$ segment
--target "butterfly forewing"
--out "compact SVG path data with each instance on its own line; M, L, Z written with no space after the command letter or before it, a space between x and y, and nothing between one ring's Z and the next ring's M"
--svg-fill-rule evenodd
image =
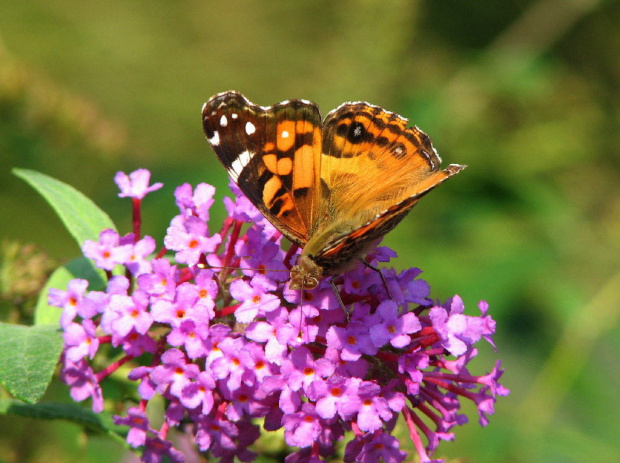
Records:
M233 179L248 198L287 238L300 245L305 244L309 238L317 210L319 173L321 150L320 114L316 105L306 101L292 100L268 107L255 106L239 93L231 91L213 96L203 107L203 127L208 140Z

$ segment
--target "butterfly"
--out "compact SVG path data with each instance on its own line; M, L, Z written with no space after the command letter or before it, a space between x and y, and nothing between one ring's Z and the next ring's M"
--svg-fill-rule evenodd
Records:
M408 119L365 102L348 102L331 111L322 121L318 106L306 100L292 99L266 107L253 104L239 92L229 91L212 96L202 107L202 118L205 135L217 156L244 194L273 225L292 242L303 249L290 273L290 289L314 289L324 277L341 273L372 249L378 240L396 226L423 196L441 183L463 170L467 166L452 164L441 170L441 161L428 136L416 127L408 127Z

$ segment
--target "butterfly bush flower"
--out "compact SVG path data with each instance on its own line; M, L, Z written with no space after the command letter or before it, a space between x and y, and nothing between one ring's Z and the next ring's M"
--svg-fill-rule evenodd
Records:
M115 178L123 197L132 197L134 224L132 233L122 236L112 230L102 230L97 241L85 241L82 252L109 276L106 290L89 290L87 280L71 280L66 290L51 289L48 303L62 309L61 322L65 343L61 375L76 402L90 398L94 412L102 412L107 397L100 381L123 368L136 386L136 404L114 418L118 425L128 426L127 444L141 450L143 462L158 462L165 458L178 463L196 456L183 453L173 444L182 432L193 439L197 450L224 461L251 461L257 456L251 446L264 432L282 429L286 444L294 449L285 461L323 461L334 454L337 441L346 441L343 458L347 462L401 462L407 458L403 447L414 448L422 462L430 462L439 441L454 439L453 429L468 420L459 410L466 400L477 406L480 425L487 425L497 397L509 393L499 382L502 372L499 361L486 374L474 375L467 366L477 354L477 345L481 339L493 345L494 324L485 301L479 302L479 315L466 315L463 300L457 295L442 303L431 298L430 285L420 278L419 268L400 272L382 267L383 278L373 269L361 264L333 279L339 298L327 278L313 291L290 290L287 276L300 250L291 246L234 186L237 199L224 199L229 215L218 233L209 221L214 189L211 185L180 185L175 194L179 214L172 219L162 248L153 256L157 244L153 238L139 236L141 200L162 184L149 185L150 173L142 169L129 175L119 172ZM365 258L372 267L389 262L396 253L380 246ZM166 400L164 417L150 421L147 405L158 396ZM391 434L400 415L412 442L400 442ZM105 345L115 346L121 355L107 361Z

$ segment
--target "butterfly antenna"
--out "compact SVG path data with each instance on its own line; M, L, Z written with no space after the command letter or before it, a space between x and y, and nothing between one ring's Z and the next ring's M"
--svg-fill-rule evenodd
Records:
M305 291L302 287L299 291L300 291L300 299L299 303L297 307L299 315L297 330L298 330L298 340L302 341L310 338L309 332L309 328L304 321L308 318L307 317L304 311L304 300L306 302ZM292 313L292 311L289 311L289 317ZM304 334L304 325L306 331Z
M199 268L205 269L207 270L212 269L216 269L223 270L221 269L230 270L249 270L259 272L290 272L289 270L283 269L278 269L256 268L246 268L234 266L213 266L206 264L198 264Z
M288 270L276 269L250 268L246 268L231 266L213 266L206 264L199 263L198 266L199 268L207 270L224 270L229 272L221 272L217 274L218 288L230 297L229 292L225 286L225 282L228 277L231 273L230 271L241 270L249 270L254 271L260 274L261 273L269 271L278 272L288 272Z
M305 296L305 290L302 288L300 291L300 299L299 314L300 312L299 321L299 325L298 330L303 341L304 336L303 335L303 328L305 324L304 322L305 316L304 309L303 311ZM309 337L308 332L306 332L306 337Z
M386 279L384 275L379 268L376 267L367 262L365 259L361 258L360 261L368 268L376 272L380 275L381 278L387 293L389 299L393 299L393 298L389 289Z

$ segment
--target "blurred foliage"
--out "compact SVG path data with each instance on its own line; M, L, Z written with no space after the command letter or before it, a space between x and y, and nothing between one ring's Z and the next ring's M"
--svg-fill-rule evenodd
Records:
M3 240L0 244L0 322L27 324L32 324L35 306L40 292L49 276L57 265L46 253L33 244L22 245L18 242Z
M225 195L227 178L204 141L199 118L200 105L212 94L232 88L243 92L255 103L268 104L294 97L315 100L325 113L345 100L366 100L402 114L429 133L445 162L469 164L467 170L432 193L384 242L399 252L398 266L420 266L439 299L461 293L472 312L478 299L487 299L498 325L496 343L507 370L505 381L513 395L499 401L490 426L481 430L474 422L456 431L456 442L441 445L438 456L479 462L620 461L619 389L620 223L620 2L612 0L352 1L188 2L0 0L0 204L3 238L40 245L53 258L66 261L80 252L41 198L9 173L14 166L36 169L77 187L110 214L120 230L130 231L130 202L117 198L112 174L146 166L166 187L146 199L144 232L161 240L175 208L171 193L180 182L211 182ZM0 457L9 462L77 462L118 461L120 449L111 449L71 427L0 419ZM493 352L482 352L481 369L496 356ZM61 386L48 393L69 401ZM220 205L213 221L224 216Z

